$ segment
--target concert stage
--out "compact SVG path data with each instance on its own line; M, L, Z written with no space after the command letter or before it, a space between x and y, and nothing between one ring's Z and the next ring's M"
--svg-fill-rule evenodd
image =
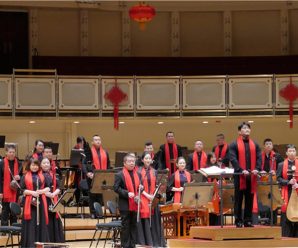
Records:
M216 247L220 248L221 247L255 247L298 247L298 238L281 238L281 227L256 226L253 228L237 228L233 226L224 226L224 228L220 228L219 226L196 226L190 228L190 238L186 239L169 239L168 241L169 247L198 247L203 248Z

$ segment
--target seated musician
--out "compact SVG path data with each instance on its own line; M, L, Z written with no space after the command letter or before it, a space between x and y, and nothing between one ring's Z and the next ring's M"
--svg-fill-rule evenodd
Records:
M180 156L177 160L177 165L176 163L177 168L176 173L172 174L169 180L167 188L167 201L173 200L174 203L181 203L181 196L184 189L184 184L187 183L191 182L192 180L191 174L186 170L186 162L184 158Z
M298 237L298 222L293 222L288 219L286 212L287 212L288 204L291 196L292 190L298 191L298 185L297 181L298 171L298 159L296 159L296 147L291 144L287 146L286 156L288 157L284 161L278 164L277 175L277 180L281 187L282 197L284 201L284 205L281 208L281 215L282 237Z

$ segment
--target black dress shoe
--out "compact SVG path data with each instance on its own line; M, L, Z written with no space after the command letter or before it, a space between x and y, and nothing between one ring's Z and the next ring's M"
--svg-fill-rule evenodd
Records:
M248 223L244 223L244 227L254 227L254 225L250 222L246 222Z
M236 228L242 228L243 224L244 223L238 222L236 224Z

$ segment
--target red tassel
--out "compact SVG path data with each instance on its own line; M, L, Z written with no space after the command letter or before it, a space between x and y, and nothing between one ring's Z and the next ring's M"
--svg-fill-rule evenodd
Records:
M114 129L118 130L119 128L119 107L120 106L116 105L114 107Z

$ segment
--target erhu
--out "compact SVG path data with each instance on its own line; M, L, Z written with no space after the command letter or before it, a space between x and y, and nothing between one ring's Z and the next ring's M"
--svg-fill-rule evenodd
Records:
M39 205L40 203L39 198L39 194L36 198L36 202L37 206L36 204L37 218L37 227L40 223L40 218ZM40 190L39 189L39 181L37 176L36 185L36 191Z

